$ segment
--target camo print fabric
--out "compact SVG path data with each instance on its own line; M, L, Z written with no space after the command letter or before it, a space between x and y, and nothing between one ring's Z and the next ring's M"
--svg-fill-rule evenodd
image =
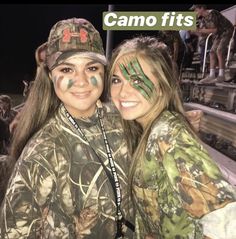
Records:
M205 17L204 16L203 25L203 29L204 27L208 29L213 28L217 28L217 32L215 34L216 38L231 37L233 32L233 27L232 23L219 12L216 10L212 9L209 14Z
M50 68L55 65L58 60L59 56L61 56L63 52L73 51L88 52L96 54L96 53L104 57L104 52L103 45L101 37L99 33L90 22L85 19L79 18L72 18L70 19L62 20L55 24L52 28L49 35L47 45L47 64Z
M111 185L101 164L95 156L87 143L82 140L78 133L65 116L64 108L60 107L55 117L48 122L42 129L33 136L22 153L19 159L1 208L1 238L7 239L40 238L52 238L56 239L73 238L86 238L97 239L114 238L116 231L116 224L115 220L116 210L114 194ZM123 198L121 206L124 215L127 219L132 221L131 215L132 211L127 196L127 178L129 166L125 141L124 141L118 114L107 105L103 107L103 120L109 142L112 150L117 171L120 181ZM109 165L103 139L96 114L87 120L77 120L88 139L94 147L97 154L104 161L105 165ZM132 238L132 234L129 229L124 228L126 238Z
M207 153L203 148L188 132L176 115L166 110L155 123L150 134L146 150L146 157L139 160L134 177L134 196L135 206L138 210L136 220L136 238L145 238L145 234L152 234L152 238L179 239L188 239L192 238L197 239L211 237L204 237L202 224L209 224L217 218L213 216L202 222L204 216L217 209L222 208L226 205L232 203L235 212L236 208L236 204L231 202L236 202L236 191L223 177L215 163L209 157ZM232 224L230 229L235 231L235 225ZM209 234L216 229L211 226ZM228 237L213 237L216 238L230 238Z

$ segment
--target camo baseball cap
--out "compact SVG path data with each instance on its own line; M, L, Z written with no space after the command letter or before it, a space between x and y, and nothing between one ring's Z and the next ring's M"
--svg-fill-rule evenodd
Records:
M81 18L72 18L70 19L62 20L56 23L52 28L49 35L47 43L46 56L46 64L51 71L54 68L63 60L75 54L79 54L82 56L91 58L96 60L106 66L106 58L104 53L103 44L101 37L99 33L95 28L88 20Z

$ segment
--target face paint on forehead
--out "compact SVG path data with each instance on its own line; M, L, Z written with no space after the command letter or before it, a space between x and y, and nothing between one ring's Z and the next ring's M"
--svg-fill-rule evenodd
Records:
M129 81L132 86L133 87L141 93L144 97L147 100L151 99L153 95L153 91L155 90L155 86L153 82L147 77L143 71L141 66L137 58L135 58L128 62L129 63L125 66L124 64L119 64L119 67L123 75L127 81ZM138 83L134 82L138 80L139 81Z

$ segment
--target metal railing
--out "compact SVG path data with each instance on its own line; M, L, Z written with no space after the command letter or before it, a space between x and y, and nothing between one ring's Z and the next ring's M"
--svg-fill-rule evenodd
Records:
M234 38L236 27L234 27L234 30L231 38L229 43L227 55L225 66L227 68L228 67L230 55L231 47L234 42Z
M206 62L208 47L208 42L210 38L213 34L211 32L207 37L206 39L204 53L203 65L202 70L202 78L204 78L205 74L206 66Z

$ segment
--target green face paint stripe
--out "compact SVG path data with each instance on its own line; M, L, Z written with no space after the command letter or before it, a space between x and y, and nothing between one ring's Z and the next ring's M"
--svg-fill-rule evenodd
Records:
M135 75L138 73L136 73L134 68L132 64L132 61L131 61L127 64L127 68L130 75Z
M71 88L73 86L74 82L72 79L69 79L67 85L67 89Z
M123 65L125 64L119 64L119 67L122 73L128 82L129 81L130 81L129 73L128 72L125 66Z
M90 79L90 80L92 84L92 85L97 86L98 83L96 77L94 76L93 75Z
M137 60L133 62L133 66L135 69L136 70L137 70L139 74L137 75L141 75L143 80L144 80L144 84L148 86L146 87L149 87L150 90L153 91L154 85L153 83L144 73L139 62L137 61L139 60Z
M129 78L134 79L140 79L142 83L141 83L143 87L145 87L147 90L148 91L152 92L154 88L154 84L152 88L152 86L149 85L151 84L146 84L149 80L144 78L144 76L139 74L136 74L132 76Z
M125 68L124 64L119 64L119 67L127 81L131 82L132 87L133 87L141 93L144 97L144 98L148 100L151 96L150 95L152 94L152 90L149 89L148 86L143 86L137 85L133 83L132 82L130 78L130 76L128 72L126 66ZM135 71L133 69L132 72L136 75ZM148 93L149 91L150 93L150 94ZM132 67L131 64L130 66Z
M138 85L132 84L133 87L137 90L143 95L145 99L148 99L146 100L150 99L150 98L149 94L144 90L146 89L144 89Z
M145 85L147 85L152 92L154 88L154 85L152 81L147 77L143 71L141 66L137 58L132 62L132 63L135 70L138 70L136 71L141 72L141 74L143 77Z
M137 76L135 75L136 76L132 76L130 77L131 81L130 83L134 86L136 85L143 89L148 95L150 94L151 95L152 94L152 90L149 89L148 86L147 87L141 78L141 82L138 84L135 83L134 81L135 81Z
M138 60L137 62L137 57L136 59L131 61L130 64L132 69L133 69L132 71L134 72L133 75L136 76L142 80L144 85L145 86L150 89L147 90L152 92L154 87L154 83L152 87L151 83L152 83L146 75L144 74L140 74L140 70L141 72L142 73L143 73L141 69L140 68L141 66L137 64ZM148 84L149 83L151 84Z
M142 85L139 85L139 89L142 94L146 99L151 98L153 92L154 86L154 85L150 79L143 73L141 66L138 61L136 57L131 63L132 66L135 71L135 75L141 79L142 81ZM134 88L138 89L137 87Z

